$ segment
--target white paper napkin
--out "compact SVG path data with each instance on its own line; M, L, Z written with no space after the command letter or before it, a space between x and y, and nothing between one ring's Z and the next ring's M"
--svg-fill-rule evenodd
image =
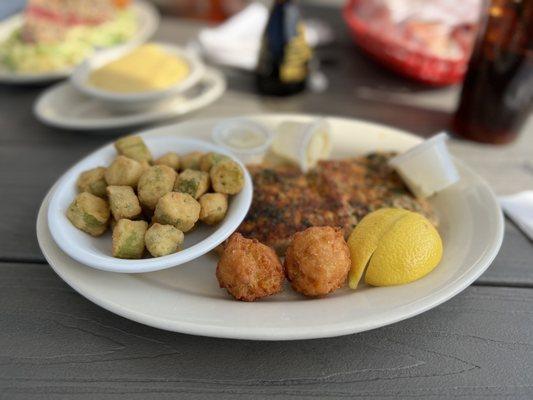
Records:
M252 3L244 9L223 23L213 28L203 29L200 33L198 39L200 51L211 61L220 64L247 70L255 69L259 51L261 38L268 19L269 11L263 3ZM332 30L319 20L310 20L305 22L306 28L306 38L310 46L330 42L333 37Z
M499 197L500 204L506 215L513 220L528 237L533 241L533 191L525 191L512 195Z

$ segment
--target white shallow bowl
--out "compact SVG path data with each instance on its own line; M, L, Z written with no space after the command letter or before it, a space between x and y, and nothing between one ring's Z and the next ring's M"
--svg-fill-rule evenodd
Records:
M164 51L171 55L181 58L186 62L189 68L189 73L183 80L165 89L135 93L122 93L109 91L90 85L88 81L91 72L121 57L132 49L125 51L122 49L114 49L98 52L92 57L83 62L80 66L76 68L70 79L73 86L82 93L99 101L108 106L118 110L130 110L150 108L176 95L184 92L199 82L205 74L206 68L202 61L195 55L178 46L170 44L155 42L158 46L162 47Z
M150 38L154 33L158 27L160 18L157 10L151 3L144 1L138 0L133 2L132 7L138 22L138 30L128 41L119 45L108 48L111 49L125 49L137 46ZM36 73L24 73L14 72L3 68L0 64L0 83L17 84L36 84L54 81L68 77L73 71L75 66L69 67L62 70ZM18 13L0 22L0 42L6 40L12 32L21 27L23 20L22 13Z
M486 182L462 162L455 160L462 180L430 199L441 221L439 229L444 245L443 259L437 268L422 279L406 285L390 287L361 287L354 291L344 287L324 299L308 299L296 293L287 285L282 293L253 303L236 302L218 285L215 275L217 256L207 254L177 268L143 274L120 274L104 272L84 266L61 251L52 239L48 228L47 215L49 195L44 201L37 221L37 237L44 256L58 275L83 296L112 312L141 323L167 330L199 335L242 339L275 340L307 339L337 336L378 328L419 314L437 306L463 291L487 269L498 252L503 238L503 217L495 197ZM332 129L332 158L351 157L377 150L402 152L421 142L421 138L397 129L359 120L327 117ZM191 136L207 139L218 119L190 121L157 129L154 133L186 137ZM285 120L312 121L317 115L276 115L245 116L272 129Z
M74 227L64 214L76 195L76 181L81 172L99 166L108 166L117 155L112 143L108 145L96 151L79 162L63 175L57 183L54 192L51 196L48 217L50 231L56 243L65 253L82 264L102 270L123 273L140 273L160 270L177 266L200 257L220 244L234 232L246 215L251 204L253 188L249 174L242 164L245 180L243 190L238 194L230 197L227 215L219 224L212 226L203 225L199 222L195 230L185 233L185 241L182 251L164 257L135 260L118 259L111 256L112 239L110 231L99 237L93 237ZM166 135L148 135L140 133L155 157L160 156L169 151L174 151L180 154L196 151L206 152L213 151L231 155L212 143L192 139Z

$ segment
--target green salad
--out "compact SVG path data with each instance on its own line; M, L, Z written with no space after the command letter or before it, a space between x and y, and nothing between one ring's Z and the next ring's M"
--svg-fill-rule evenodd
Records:
M108 47L123 43L132 37L138 28L134 12L130 9L120 11L114 20L93 27L83 26L74 27L69 30L64 40L56 43L25 43L21 38L21 33L20 29L15 30L8 39L0 44L0 62L4 68L14 72L27 73L39 73L63 70L75 66L93 52L95 48Z

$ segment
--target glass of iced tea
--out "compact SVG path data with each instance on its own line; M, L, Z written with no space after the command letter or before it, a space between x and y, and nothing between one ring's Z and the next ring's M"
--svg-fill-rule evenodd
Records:
M459 106L453 120L453 130L457 135L476 141L490 143L507 143L515 139L523 123L532 109L533 97L533 0L490 0L485 3L488 7L483 20L480 25L480 29L463 86Z

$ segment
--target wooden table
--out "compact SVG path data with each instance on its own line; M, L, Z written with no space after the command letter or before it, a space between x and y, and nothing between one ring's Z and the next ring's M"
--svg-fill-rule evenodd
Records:
M182 398L197 399L402 398L447 399L453 396L468 398L533 398L533 245L513 224L507 221L504 244L492 267L472 286L448 302L417 317L374 331L330 339L289 342L258 342L214 339L167 332L140 325L105 311L77 294L58 278L45 261L37 245L34 228L37 210L47 190L64 170L82 156L116 137L112 134L84 133L47 128L36 121L32 114L32 105L42 88L0 86L0 230L0 398L5 399L123 399ZM285 99L265 99L254 94L251 75L226 70L230 88L220 101L190 117L195 118L265 112L305 112L362 118L396 126L424 136L446 127L458 93L457 88L433 90L406 82L364 58L350 42L337 9L309 8L306 13L329 20L336 31L338 40L317 52L331 84L325 93L309 93ZM533 188L533 126L531 119L517 142L505 147L494 147L454 140L450 144L454 154L466 161L491 184L498 195ZM181 43L195 36L201 25L166 18L156 38Z

